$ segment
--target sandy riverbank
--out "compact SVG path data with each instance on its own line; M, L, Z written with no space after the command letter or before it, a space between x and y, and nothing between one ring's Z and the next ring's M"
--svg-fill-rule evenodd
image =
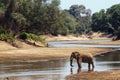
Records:
M42 37L47 41L54 41L67 40L82 40L95 39L95 40L102 39L100 40L104 39L102 40L108 39L112 39L112 37L109 37L111 36L103 33L94 33L90 35L84 35L86 34L80 35L76 35L70 34L66 36L58 35L59 36L47 35L41 35L41 37Z
M68 75L66 78L66 80L120 80L120 70L113 70L109 71L105 71L97 72L98 71L90 72L80 72L76 74Z
M10 59L17 59L21 60L19 59L23 60L38 59L43 59L56 58L60 58L69 57L71 53L71 52L75 51L79 51L81 53L87 53L85 54L90 53L94 55L95 55L106 52L113 50L111 49L107 49L93 48L50 48L43 47L41 48L42 47L38 48L33 47L35 48L21 49L14 49L10 50L0 51L0 59L5 59L3 60Z
M56 58L69 57L71 53L71 52L76 51L78 51L82 53L92 53L94 55L106 52L111 51L111 49L107 49L91 48L48 48L40 44L41 45L37 44L40 46L43 46L41 47L36 47L32 45L27 44L23 41L21 41L15 40L14 42L20 47L18 48L14 47L7 43L3 41L0 41L0 59L34 59L49 58ZM45 38L46 41L50 41L63 40L84 40L89 39L88 36L89 35L80 35L76 37L77 36L71 35L64 36L58 35L59 36L45 35L40 36L44 38ZM108 37L109 36L102 33L92 33L94 34L90 35L92 38L93 39L111 39Z

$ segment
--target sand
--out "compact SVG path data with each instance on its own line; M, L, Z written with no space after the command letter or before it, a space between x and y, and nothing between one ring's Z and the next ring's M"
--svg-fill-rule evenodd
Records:
M107 49L93 48L51 48L41 47L37 48L33 47L34 48L21 49L17 49L7 50L3 51L5 50L0 51L0 59L5 59L3 60L8 59L21 59L25 60L34 59L41 59L56 58L62 58L69 57L72 52L75 51L79 51L81 53L87 53L85 54L90 53L94 55L95 55L106 52L113 50L111 49Z
M120 70L112 70L110 71L106 71L96 72L98 71L90 72L80 72L76 74L72 74L67 76L66 79L67 80L120 80Z
M83 40L94 39L98 40L99 39L103 39L103 40L107 39L111 39L113 38L109 36L111 35L107 35L104 33L96 33L98 32L94 33L90 35L84 35L86 34L80 35L76 35L70 34L66 36L58 35L59 36L47 35L41 35L41 37L42 37L47 41L54 41L67 40Z

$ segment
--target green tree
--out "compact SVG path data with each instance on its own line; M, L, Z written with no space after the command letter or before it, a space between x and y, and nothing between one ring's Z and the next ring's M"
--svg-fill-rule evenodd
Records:
M5 11L10 1L11 0L0 0L0 10L1 10Z
M20 32L23 28L24 26L25 28L26 20L22 14L20 13L16 13L16 11L18 7L17 3L18 5L18 1L14 0L7 0L9 1L5 3L3 0L2 5L3 3L6 7L6 10L4 12L2 17L1 15L2 19L3 19L1 24L3 28L5 31L5 33L10 33L8 32L12 33L11 32L15 35L14 36Z
M64 17L63 15L64 20L64 24L67 29L68 29L68 33L74 33L76 29L78 23L76 21L75 17L72 15L66 10L63 11Z
M76 20L77 24L78 23L76 27L75 33L83 34L84 32L85 34L88 33L90 30L91 32L91 25L90 27L91 23L91 10L90 9L86 9L84 5L72 5L69 10L70 14L74 16Z
M117 36L116 40L117 39L120 39L120 4L115 4L117 5L114 5L107 10L107 14L109 18L109 21L112 26L111 29L114 31L110 33L115 33L113 34Z
M22 31L24 31L25 27L26 29L27 23L26 19L22 14L18 13L13 13L12 12L11 17L14 22L14 26L15 26L14 30L15 34L17 34L21 32Z
M109 33L114 35L118 37L115 39L120 39L120 35L119 37L120 33L120 4L115 4L117 5L114 5L111 7L106 10L108 11L103 10L103 9L98 12L93 14L92 17L92 24L91 27L92 25L92 30L95 31L99 31Z
M10 0L10 1L7 8L5 12L5 16L7 19L11 19L10 18L11 13L15 11L15 6L16 8L15 4L15 0Z

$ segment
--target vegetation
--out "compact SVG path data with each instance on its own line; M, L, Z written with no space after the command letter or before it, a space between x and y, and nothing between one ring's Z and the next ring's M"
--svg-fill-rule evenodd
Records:
M97 31L109 33L115 35L116 37L117 35L116 40L120 39L120 4L115 4L117 5L114 5L106 10L106 11L103 9L98 12L94 13L92 17L92 27L93 31Z
M85 34L91 31L91 10L90 9L86 9L84 5L72 5L69 10L69 13L75 17L73 18L75 18L77 23L75 31L75 33L84 34L85 32Z
M24 32L20 34L19 37L20 39L27 40L27 39L30 40L39 41L43 43L44 43L45 40L39 36L38 36L34 34Z
M34 35L34 37L32 37L32 39L39 35L44 34L48 34L57 35L59 34L66 35L70 33L75 34L86 34L92 31L99 31L108 33L112 33L112 34L117 36L116 40L117 39L120 39L120 13L120 4L114 5L110 8L105 11L103 8L101 11L94 13L91 17L91 11L90 9L86 9L84 5L71 5L71 7L67 10L61 10L59 6L60 4L60 0L6 0L0 0L0 39L2 40L6 39L3 35L5 36L6 35L7 37L10 36L8 39L14 38L14 37L19 35L23 37L23 33L25 32L24 36L25 38L25 40L28 36L28 34L32 36ZM25 35L25 34L27 34L26 38Z

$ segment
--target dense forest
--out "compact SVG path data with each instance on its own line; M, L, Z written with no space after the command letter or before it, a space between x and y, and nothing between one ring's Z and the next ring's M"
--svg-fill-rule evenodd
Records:
M117 36L116 39L116 40L120 39L120 4L115 4L117 5L114 5L106 10L103 9L98 12L94 13L92 16L92 22L91 26L93 31L96 31L105 32L109 34L114 34L112 35Z
M3 40L11 40L17 37L22 39L31 38L38 40L37 36L45 34L51 34L56 36L59 34L63 35L72 34L87 34L93 32L104 32L109 34L113 34L113 36L117 36L116 39L120 39L120 4L118 4L114 5L106 10L103 9L98 12L91 14L93 12L89 9L85 9L87 8L83 5L71 5L71 7L67 10L61 10L60 6L59 8L60 2L60 0L0 0L0 39Z

